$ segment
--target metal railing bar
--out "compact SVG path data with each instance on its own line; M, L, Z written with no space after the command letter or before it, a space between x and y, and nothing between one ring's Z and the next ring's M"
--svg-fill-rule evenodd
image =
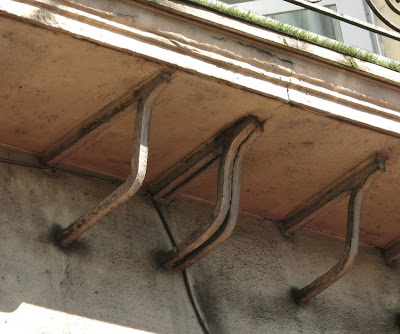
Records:
M379 10L374 3L370 0L366 0L367 3L378 18L389 27L398 32L400 32L400 27L389 21ZM385 0L387 4L393 5L394 9L395 8L393 4L387 0ZM390 7L392 8L391 5Z
M381 27L368 23L345 14L339 13L323 6L310 3L304 0L284 0L284 1L312 10L331 17L358 27L363 28L372 32L374 32L383 36L391 38L395 40L400 41L400 33L396 32L393 32ZM373 7L371 5L371 9L375 12ZM366 0L369 4L370 0Z
M385 0L386 4L397 14L400 15L400 9L393 4L392 0ZM400 1L398 0L395 1L399 3Z

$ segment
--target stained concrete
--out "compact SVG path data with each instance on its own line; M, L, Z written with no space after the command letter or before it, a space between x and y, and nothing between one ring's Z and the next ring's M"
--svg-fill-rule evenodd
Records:
M0 57L1 68L0 74L5 84L1 86L0 99L0 112L3 120L0 135L0 141L4 144L11 145L31 152L40 153L59 140L74 127L80 124L104 106L124 93L129 87L139 83L160 70L161 66L128 56L88 42L83 43L77 39L61 34L19 23L9 19L1 18Z
M212 253L189 269L195 291L208 323L211 333L330 333L398 333L399 329L395 324L395 314L400 306L400 266L386 267L381 255L376 249L369 247L361 247L355 264L347 275L305 305L299 306L293 303L290 296L290 289L303 287L331 268L342 255L344 246L343 241L320 234L304 230L297 232L293 239L286 239L279 230L276 225L265 220L242 214L231 238ZM173 227L173 231L181 240L202 223L211 212L212 208L206 203L189 198L179 197L171 204L164 206L164 214Z
M193 333L201 333L185 290L182 275L161 269L154 260L157 250L170 248L170 243L162 224L150 201L142 196L138 196L106 218L79 241L71 250L62 250L52 242L53 224L68 225L90 206L94 204L113 190L116 185L68 175L0 164L1 184L0 198L2 203L0 210L0 295L0 333L143 333Z
M87 209L115 189L116 185L79 176L0 163L0 198L2 204L0 208L0 327L0 333L158 333L202 333L186 293L181 274L160 268L155 260L158 251L170 250L171 245L161 221L150 201L141 192L80 237L74 247L64 251L53 244L51 233L55 223L65 227ZM314 232L301 231L291 240L285 239L274 223L242 213L232 237L222 246L188 270L195 297L211 334L238 333L372 333L398 333L394 321L400 309L400 265L388 267L378 251L369 247L361 247L357 261L348 275L303 307L295 305L290 298L289 292L292 286L302 287L329 268L342 254L343 242ZM177 239L181 239L200 225L213 209L208 203L179 196L172 204L159 204Z
M145 182L150 183L216 133L242 117L252 114L264 122L265 132L244 159L241 209L245 212L274 220L281 219L373 154L380 153L388 157L387 172L374 183L364 202L361 243L384 248L400 236L400 211L395 200L400 190L400 126L399 73L357 60L350 61L345 55L227 17L194 5L163 1L157 4L145 2L75 0L62 2L63 6L38 0L27 2L8 0L0 5L0 59L3 64L0 86L0 145L11 146L40 156L85 120L134 85L163 70L172 71L172 80L154 105L151 126L148 169ZM64 156L63 163L124 178L129 173L135 112L126 109L114 123L97 136L83 139L81 145ZM344 238L345 233L345 201L306 226L312 229ZM181 192L213 203L216 194L216 164Z

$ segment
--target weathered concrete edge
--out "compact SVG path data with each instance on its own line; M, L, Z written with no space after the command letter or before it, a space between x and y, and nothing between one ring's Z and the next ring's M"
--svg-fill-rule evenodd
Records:
M167 64L185 71L227 83L233 86L312 110L330 117L339 118L400 137L400 106L387 105L377 100L355 98L354 94L323 89L315 83L315 79L304 77L298 78L293 71L282 72L282 68L273 71L273 67L266 69L213 52L192 47L179 45L162 36L130 26L116 22L111 14L105 13L99 16L79 5L65 6L68 1L36 0L4 0L0 5L0 15L12 17L51 29L55 29L64 33L99 44ZM229 20L252 29L257 29L265 34L269 31L221 16L221 20ZM286 45L288 37L280 35L274 32L268 32L272 37L281 41ZM399 88L400 74L394 71L386 70L390 73L397 76L392 88ZM297 41L335 55L343 57L341 54L316 46ZM368 64L370 66L375 66L381 71L386 69L376 65ZM179 7L190 8L186 4ZM204 9L202 15L209 14ZM166 3L176 5L166 0Z
M245 22L238 18L233 17L227 14L194 2L174 0L121 0L130 3L140 3L157 8L157 7L180 16L189 17L192 22L194 20L206 23L210 26L234 32L239 35L241 35L273 45L283 50L289 50L293 52L295 48L297 53L313 59L343 67L347 70L355 72L398 85L400 81L400 73L385 67L355 58L313 43L300 40L294 37L266 27L261 27L249 22Z

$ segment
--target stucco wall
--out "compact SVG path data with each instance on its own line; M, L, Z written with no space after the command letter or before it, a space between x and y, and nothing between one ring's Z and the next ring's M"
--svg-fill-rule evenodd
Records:
M62 250L53 244L51 233L54 224L67 225L86 209L114 189L117 185L76 176L8 165L0 163L0 255L0 333L189 333L202 333L187 295L181 273L164 270L157 265L155 259L157 252L171 247L162 223L150 200L143 195L137 195L80 238L79 242L70 250ZM189 275L197 301L211 334L222 333L398 333L395 323L395 314L400 312L400 265L386 266L379 252L372 248L361 248L357 262L351 272L335 285L304 306L296 306L289 297L290 287L306 285L330 267L342 253L343 241L302 230L291 240L285 239L273 223L243 214L231 239L189 270ZM196 200L180 197L169 205L163 204L162 209L176 237L181 238L204 221L212 209L211 205Z

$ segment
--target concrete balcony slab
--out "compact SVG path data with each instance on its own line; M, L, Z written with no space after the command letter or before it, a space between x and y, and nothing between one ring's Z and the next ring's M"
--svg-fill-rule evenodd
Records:
M0 58L2 77L0 84L0 144L40 156L70 132L129 89L164 71L171 73L171 81L154 105L151 127L148 169L145 183L151 182L219 131L247 115L254 115L264 122L264 133L245 157L240 210L274 220L279 220L373 154L378 153L387 157L387 172L377 180L365 198L361 228L361 243L384 248L400 235L400 210L396 200L400 190L400 73L375 65L352 59L345 55L196 7L167 1L159 3L120 1L84 1L6 0L0 4ZM84 169L124 178L129 174L135 114L135 108L127 108L113 122L63 157L61 162ZM329 234L345 237L346 205L344 201L325 211L306 227ZM181 193L211 202L215 201L217 164L214 164L182 189Z

